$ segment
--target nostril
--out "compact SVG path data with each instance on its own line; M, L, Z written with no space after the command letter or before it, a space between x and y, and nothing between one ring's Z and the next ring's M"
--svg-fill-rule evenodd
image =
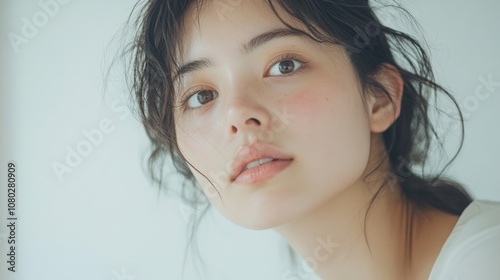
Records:
M251 118L247 120L246 123L247 124L254 123L258 125L260 125L260 121L254 118Z
M243 127L248 126L261 126L261 121L255 118L249 118L243 123L245 124L235 125L231 125L231 132L232 134L236 134L239 130L247 130Z

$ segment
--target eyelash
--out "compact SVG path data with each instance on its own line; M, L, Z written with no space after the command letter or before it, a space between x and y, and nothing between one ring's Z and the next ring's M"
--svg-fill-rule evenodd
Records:
M289 77L294 75L302 71L304 67L310 61L308 61L302 57L295 54L287 53L286 53L272 60L271 64L270 62L270 66L266 71L266 77L271 77L267 76L269 71L270 71L271 67L278 63L282 61L289 60L293 60L298 61L301 65L301 67L295 71L291 73L277 76L271 76L272 77Z
M290 77L302 71L304 67L309 61L300 56L291 53L287 53L280 56L272 60L272 61L266 71L265 77ZM280 62L284 61L286 60L294 60L300 63L302 65L297 70L291 73L281 75L277 76L268 76L268 72L270 71L271 67ZM195 108L191 108L187 106L189 99L194 95L203 91L209 91L211 90L206 88L200 87L202 88L195 88L191 90L186 93L186 97L182 99L180 106L183 111L193 111L199 109L204 106Z
M195 88L191 90L186 93L186 97L182 99L181 103L180 104L180 108L184 111L193 111L201 108L202 107L195 108L191 108L187 106L187 104L190 98L196 94L197 94L203 91L211 91L210 89L202 87L198 88Z

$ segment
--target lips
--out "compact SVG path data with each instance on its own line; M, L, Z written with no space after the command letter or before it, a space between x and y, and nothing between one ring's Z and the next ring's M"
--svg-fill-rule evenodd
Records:
M278 149L268 144L262 143L255 143L249 146L244 146L240 148L233 160L231 164L231 169L230 180L231 182L235 181L238 176L244 171L261 166L270 162L279 161L285 161L292 160L292 157L282 152Z

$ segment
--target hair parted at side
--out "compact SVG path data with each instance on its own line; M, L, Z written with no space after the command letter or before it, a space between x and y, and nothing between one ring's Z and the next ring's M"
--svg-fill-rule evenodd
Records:
M383 133L383 140L392 169L389 179L398 180L402 192L409 201L417 206L434 208L455 215L460 215L473 199L460 184L443 177L443 172L456 157L462 146L464 130L463 118L457 103L451 94L436 82L427 52L418 41L411 36L382 24L367 0L262 0L268 2L269 6L287 27L299 31L280 17L278 11L287 13L306 27L307 35L318 42L343 46L355 70L365 95L369 94L375 90L390 96L387 90L375 80L374 74L387 64L394 66L400 74L404 82L404 88L400 115L390 128ZM180 39L183 22L187 12L193 9L201 9L204 0L144 0L137 4L140 8L136 21L137 35L126 51L132 58L131 86L143 125L152 144L152 151L148 161L151 178L160 186L164 185L162 170L166 157L170 157L176 169L191 186L182 188L183 199L189 203L198 203L205 198L185 160L177 145L173 111L174 105L174 77L179 65L176 56L181 50ZM457 123L461 133L460 146L456 152L440 171L427 173L415 171L424 167L433 146L443 147L439 136L430 118L430 110L435 109L430 100L447 98L455 108L458 116ZM394 8L411 18L403 8L396 4L385 7Z

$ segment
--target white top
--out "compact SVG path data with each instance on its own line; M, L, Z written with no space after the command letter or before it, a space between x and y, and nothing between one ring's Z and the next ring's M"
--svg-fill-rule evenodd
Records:
M453 230L443 246L430 274L429 280L500 280L500 202L477 200L471 203L463 212Z

